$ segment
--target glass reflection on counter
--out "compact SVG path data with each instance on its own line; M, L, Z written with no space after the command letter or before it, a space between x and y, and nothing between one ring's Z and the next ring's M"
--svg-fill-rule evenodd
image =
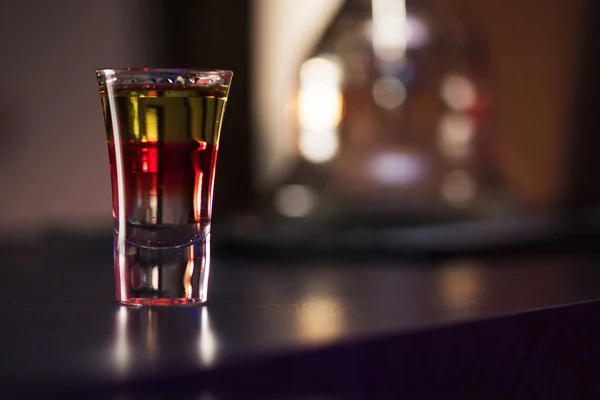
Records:
M156 312L150 308L144 309L129 309L123 306L118 309L116 317L116 332L114 344L114 362L119 375L123 376L132 372L132 368L135 368L131 361L134 353L140 353L137 348L138 345L142 345L141 354L144 354L145 361L150 363L158 361L159 348L158 347L158 316Z
M145 329L144 346L145 351L150 361L157 361L158 345L158 315L154 311L150 309L145 309L141 316L144 322L143 323L147 328Z
M201 311L201 325L199 334L198 353L201 365L208 367L213 365L219 352L219 344L217 336L212 328L210 319L207 308L203 307Z
M121 374L126 373L129 367L130 356L129 349L129 345L127 335L127 326L128 312L125 307L121 307L117 312L116 319L116 329L114 345L114 355L113 355L117 371Z
M118 377L129 377L150 370L156 369L160 365L170 364L173 369L191 367L212 367L218 359L222 349L211 319L208 308L184 307L175 309L157 308L133 308L122 306L115 312L115 332L111 345L110 363ZM197 343L197 349L185 344Z

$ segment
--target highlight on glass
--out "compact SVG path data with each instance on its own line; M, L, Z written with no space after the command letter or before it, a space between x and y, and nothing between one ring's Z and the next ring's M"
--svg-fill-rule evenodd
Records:
M221 128L233 72L221 70L127 68L123 69L97 69L97 76L106 129L112 187L112 203L114 223L114 267L117 302L128 305L155 305L194 304L206 302L210 264L210 239L214 178Z

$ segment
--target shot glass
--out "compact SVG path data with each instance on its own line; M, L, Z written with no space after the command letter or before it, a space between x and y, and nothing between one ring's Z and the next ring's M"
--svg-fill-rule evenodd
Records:
M221 127L233 73L223 70L126 68L128 69L97 69L97 76L106 129L112 187L112 204L114 224L114 270L117 301L124 305L149 306L206 303L210 265L210 237L214 179Z

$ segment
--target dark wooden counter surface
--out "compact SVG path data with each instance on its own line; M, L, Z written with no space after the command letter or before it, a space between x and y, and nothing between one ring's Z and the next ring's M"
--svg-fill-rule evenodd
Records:
M198 307L139 309L119 306L114 302L110 240L69 239L0 247L0 387L2 399L59 395L63 397L125 399L148 398L348 398L374 398L403 395L407 398L587 398L600 393L600 306L600 257L592 250L564 251L417 262L376 261L314 262L248 262L218 259L213 262L209 305Z

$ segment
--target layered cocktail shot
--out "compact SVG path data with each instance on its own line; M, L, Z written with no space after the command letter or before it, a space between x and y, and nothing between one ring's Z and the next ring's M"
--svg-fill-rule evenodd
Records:
M106 127L112 187L112 203L114 222L114 265L117 300L123 304L136 305L161 305L203 303L207 300L208 279L210 266L210 237L213 190L220 131L232 77L232 71L173 69L103 69L97 71L100 94Z

